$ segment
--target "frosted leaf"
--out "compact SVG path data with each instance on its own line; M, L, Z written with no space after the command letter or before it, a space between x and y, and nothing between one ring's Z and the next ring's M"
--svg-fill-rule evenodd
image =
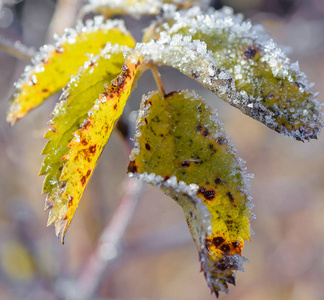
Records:
M188 10L170 12L157 22L147 29L143 40L148 42L148 46L141 46L144 53L158 63L168 65L178 69L189 77L193 78L212 91L225 101L238 108L244 113L282 134L302 141L316 138L323 126L322 113L315 94L309 89L314 85L308 82L304 73L299 70L298 62L291 64L283 50L274 42L260 25L254 26L248 21L243 21L242 15L234 15L232 9L225 7L220 10L203 14L199 8L195 7ZM166 53L161 54L157 53L160 48ZM215 75L210 71L214 70Z
M61 37L55 36L56 41L54 45L46 45L42 47L32 60L32 65L27 66L21 77L15 85L17 90L12 97L7 119L12 125L30 111L42 103L47 98L61 89L69 82L71 75L75 75L84 62L89 60L89 53L98 55L107 42L122 44L133 47L135 42L124 26L123 20L111 20L104 22L102 17L96 17L92 20L87 20L85 24L79 22L75 28L68 28Z
M143 97L136 124L134 147L130 156L131 161L128 167L129 175L155 185L181 205L184 211L190 231L198 249L201 263L208 285L217 296L219 291L228 292L228 283L235 283L235 271L243 270L242 266L247 260L240 256L244 241L250 239L250 229L249 220L252 216L250 209L252 208L251 199L247 194L250 176L246 175L244 161L236 157L235 149L223 131L216 114L211 111L198 95L193 92L182 91L171 93L165 96L155 92Z
M108 53L104 53L98 60L94 56L92 60L96 63L92 65L87 64L86 74L82 74L80 80L84 79L86 84L71 85L75 88L74 92L73 103L70 103L72 95L68 96L64 104L67 108L65 115L60 115L63 119L58 125L67 131L63 133L64 141L63 148L68 151L62 156L62 150L59 156L58 180L63 184L64 188L55 199L55 203L49 202L50 210L49 224L54 222L63 243L64 235L74 215L84 191L102 152L110 136L116 122L122 113L127 100L138 77L137 76L147 68L141 64L141 57L137 57L134 64L132 55L125 63L122 52L114 54L110 53L111 58L107 58ZM47 167L52 167L53 154L45 157L41 174L53 171ZM105 89L103 82L107 77L117 73L118 75L111 81L109 86ZM54 145L50 140L44 150L43 154L51 154ZM45 137L60 142L56 133L49 132ZM66 117L70 122L63 124ZM102 91L97 99L98 89ZM52 188L44 183L45 188ZM87 101L86 105L82 105L83 101ZM84 97L87 100L78 101ZM46 160L49 156L50 163ZM92 67L96 69L91 72ZM78 93L81 89L82 94Z
M43 186L43 193L47 194L45 205L45 209L50 209L48 221L48 225L54 223L57 234L60 235L63 241L64 234L71 221L74 212L79 200L75 197L72 202L71 195L64 197L64 194L69 185L66 180L61 179L62 172L66 163L62 158L68 159L70 155L65 155L70 149L68 145L72 139L78 144L85 143L81 138L78 130L87 126L89 121L85 120L88 116L88 112L92 107L99 94L105 92L104 83L108 83L119 74L124 62L123 52L131 50L127 46L123 46L107 44L105 48L101 51L100 55L92 56L90 60L84 63L83 67L79 71L77 75L73 77L61 95L60 102L56 105L52 114L53 118L50 122L51 127L44 136L49 140L43 150L42 154L46 155L43 161L40 175L46 175ZM91 174L87 174L87 178L81 179L84 185Z

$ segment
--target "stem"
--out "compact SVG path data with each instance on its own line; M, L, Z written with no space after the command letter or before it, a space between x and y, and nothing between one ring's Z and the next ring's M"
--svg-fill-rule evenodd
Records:
M152 72L157 85L159 90L163 95L164 96L166 96L165 89L164 89L160 74L158 71L158 70L155 64L151 63L150 68Z

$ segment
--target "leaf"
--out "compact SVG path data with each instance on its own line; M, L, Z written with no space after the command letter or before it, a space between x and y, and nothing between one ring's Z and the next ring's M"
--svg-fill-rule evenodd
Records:
M218 296L218 291L228 291L228 283L235 283L235 270L243 270L242 266L247 260L240 255L245 240L250 240L250 230L249 219L251 215L250 209L251 205L250 198L247 194L247 178L244 172L242 161L236 157L235 150L228 140L215 116L211 113L210 109L196 94L183 91L169 94L164 97L159 93L155 92L143 98L137 122L135 138L135 145L130 157L131 161L128 168L130 175L144 180L160 188L183 207L188 225L199 252L200 260L209 286Z
M145 70L145 66L141 66L141 57L130 55L128 59L124 64L122 68L122 72L113 80L108 88L99 97L95 102L88 114L88 116L82 123L80 129L74 132L74 137L68 145L70 149L62 159L64 163L63 169L59 180L64 186L60 192L56 194L55 203L58 202L57 209L52 214L55 224L56 234L61 237L63 243L65 233L72 219L81 197L106 143L107 143L115 123L121 115L134 83L141 72Z
M152 40L145 47L146 54L157 63L171 66L179 70L188 76L195 79L225 101L238 108L244 113L282 134L301 141L316 138L323 126L322 114L315 95L310 90L313 84L309 84L304 73L299 70L298 63L291 64L285 54L273 40L268 38L267 34L260 25L254 26L248 21L243 22L241 15L233 15L233 10L227 7L209 14L203 14L197 7L190 10L166 14L165 21L155 23L146 32L144 41Z
M30 110L41 104L44 100L64 87L69 81L71 75L75 75L80 67L85 62L89 60L89 53L96 55L103 49L107 42L120 44L134 47L135 43L134 39L126 30L123 22L119 20L114 20L103 23L101 17L97 17L93 20L88 20L85 25L80 23L75 29L67 29L64 35L57 39L55 46L51 45L46 45L41 48L39 53L35 57L31 66L27 66L24 73L21 78L16 84L17 90L12 97L7 119L12 125L18 120L25 116Z
M44 159L40 173L42 175L46 175L43 186L43 193L48 193L45 204L45 209L51 208L49 215L48 226L55 222L59 222L68 204L60 199L64 191L65 182L60 181L61 172L66 162L61 160L69 150L68 144L73 137L72 133L79 129L79 125L88 117L88 111L92 108L94 101L100 93L104 92L104 85L116 77L119 73L124 62L124 58L123 54L126 50L130 50L127 46L112 45L108 43L99 56L95 56L80 69L78 75L73 77L61 96L61 100L56 106L52 114L54 116L50 123L51 127L43 137L49 139L44 149L42 154L47 155Z
M106 18L110 18L116 15L130 15L136 18L138 18L143 15L154 15L159 14L162 9L173 10L184 8L188 8L194 5L198 5L202 7L207 7L211 1L207 0L155 0L151 1L147 0L118 0L120 1L112 0L89 0L89 4L84 7L84 13L93 12L103 14ZM163 4L173 4L164 7Z

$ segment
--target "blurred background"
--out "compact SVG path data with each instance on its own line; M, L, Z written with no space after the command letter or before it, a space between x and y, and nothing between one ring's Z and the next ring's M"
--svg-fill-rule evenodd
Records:
M67 233L64 246L55 236L53 227L46 228L48 213L43 211L45 196L40 194L43 178L37 176L43 159L40 153L46 141L41 139L48 127L47 123L58 96L53 97L12 128L5 121L9 98L14 90L13 82L17 80L26 63L0 50L0 299L96 299L154 299L187 300L216 299L210 293L200 269L197 252L188 230L181 208L172 200L152 186L144 186L133 216L117 248L106 250L99 241L125 190L128 154L118 134L114 133L104 152ZM324 137L319 135L319 140L305 143L290 140L274 132L219 100L214 95L170 68L159 68L167 92L178 89L194 89L207 100L210 105L218 110L226 131L238 150L238 155L247 161L248 172L255 174L250 192L254 199L256 219L252 221L253 234L251 243L246 243L243 255L251 261L246 265L244 273L237 273L237 287L231 286L230 295L220 294L221 299L258 300L320 300L324 298ZM214 7L232 6L236 12L242 12L255 23L263 23L274 39L287 48L292 62L297 60L311 82L316 82L314 90L320 91L319 101L324 103L324 0L226 0L213 2ZM72 0L0 0L0 39L18 40L27 46L37 48L52 41L53 32L61 34L65 26L72 26L84 1ZM157 88L148 71L138 82L138 88L134 91L128 111L137 110L142 94ZM152 19L145 17L140 21L125 17L127 27L146 27ZM134 35L140 40L141 29L135 29Z

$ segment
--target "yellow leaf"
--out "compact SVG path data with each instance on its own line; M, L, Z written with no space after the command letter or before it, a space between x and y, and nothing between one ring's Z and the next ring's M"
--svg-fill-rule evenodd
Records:
M103 23L101 18L98 17L93 20L87 21L86 25L80 24L74 29L68 29L62 37L58 38L55 46L51 45L44 45L34 59L33 65L26 67L25 72L16 84L17 90L12 97L12 102L8 112L7 119L12 125L18 120L25 116L29 111L41 104L44 100L64 87L69 81L71 76L76 74L80 66L89 59L89 54L97 55L103 49L107 42L120 44L134 47L135 42L131 35L126 30L122 21L118 20L107 21Z
M121 115L132 88L133 84L137 77L145 68L142 64L142 57L135 55L130 55L125 63L119 76L111 82L110 86L106 90L95 102L92 108L88 114L88 118L84 120L80 129L74 133L74 137L69 144L70 149L63 159L65 163L59 180L65 184L64 191L59 200L62 204L60 205L61 209L56 216L55 227L57 235L61 237L63 243L65 233L71 221L86 186L91 176L104 147L108 140L113 129L115 123Z
M42 154L46 155L42 164L40 175L46 175L43 185L43 193L47 193L45 205L45 209L51 208L49 215L48 226L58 220L61 211L66 209L66 203L61 201L61 197L64 191L65 183L60 181L61 173L65 163L62 158L69 150L68 144L73 137L72 133L79 129L79 125L88 117L88 112L92 107L95 100L100 93L104 92L104 86L119 74L124 62L124 52L130 50L130 48L123 46L107 44L101 54L94 57L83 66L79 71L78 75L73 77L71 81L65 89L61 97L62 100L57 104L52 114L54 116L50 123L52 125L44 136L49 140L43 150Z

